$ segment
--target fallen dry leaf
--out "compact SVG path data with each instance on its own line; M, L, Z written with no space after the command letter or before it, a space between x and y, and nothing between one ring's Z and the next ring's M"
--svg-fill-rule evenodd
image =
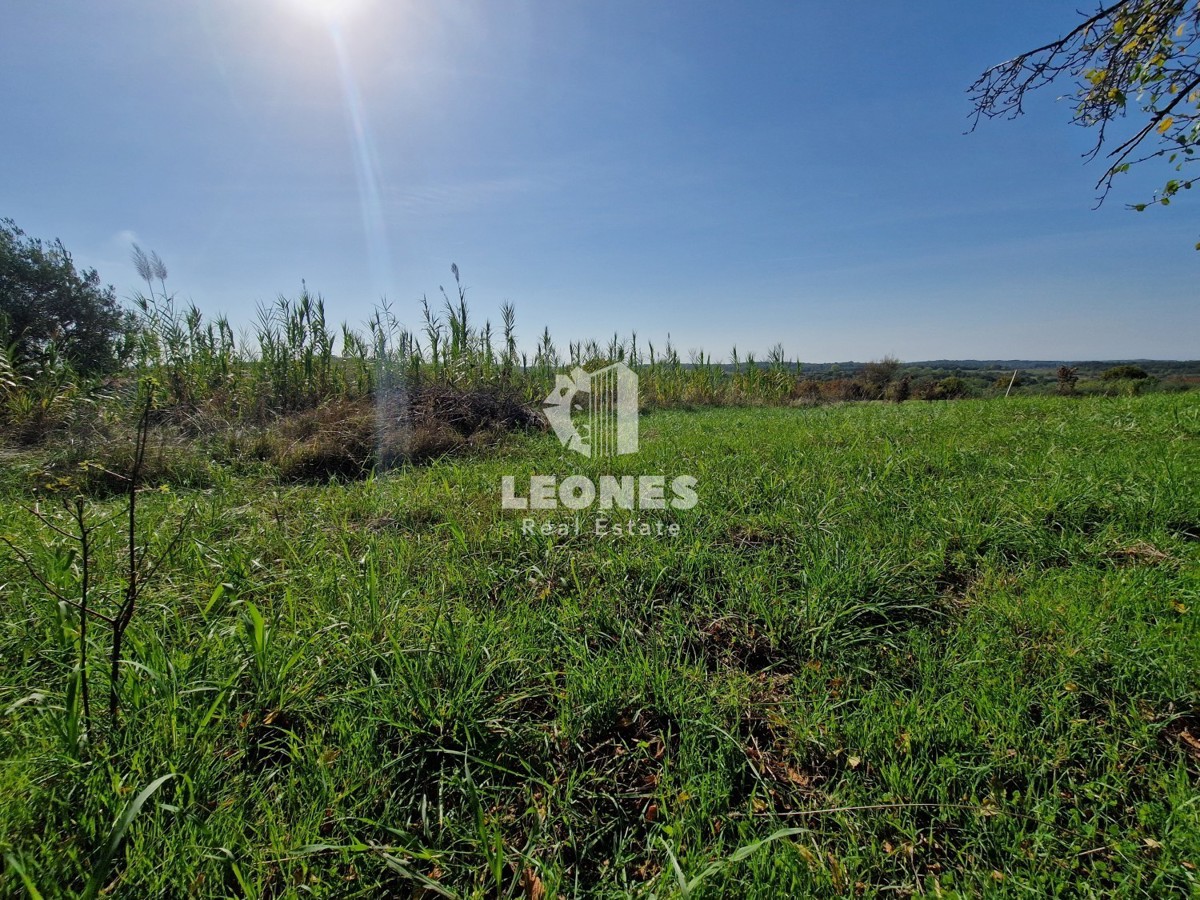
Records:
M523 872L522 877L522 888L525 894L526 900L543 900L546 896L546 890L542 881L532 867L526 867Z
M1200 757L1200 739L1193 735L1189 728L1183 728L1178 732L1177 736L1181 743L1185 745L1193 755Z
M807 786L811 783L809 777L789 766L787 770L788 779L794 784L802 786Z

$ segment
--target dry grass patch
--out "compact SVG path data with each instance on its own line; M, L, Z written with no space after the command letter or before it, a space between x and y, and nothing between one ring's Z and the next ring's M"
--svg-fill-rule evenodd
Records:
M285 480L311 481L358 478L374 468L426 462L472 448L489 445L510 431L545 427L540 415L515 399L493 390L461 390L444 386L429 386L410 392L397 392L376 398L332 401L312 410L285 418L259 439L259 456L273 463Z

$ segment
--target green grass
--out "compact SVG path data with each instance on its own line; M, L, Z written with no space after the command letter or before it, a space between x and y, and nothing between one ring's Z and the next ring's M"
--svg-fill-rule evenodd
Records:
M601 463L565 452L551 436L514 437L485 457L403 469L355 483L297 487L214 467L206 491L147 494L145 522L162 546L191 506L185 539L147 588L126 642L120 730L107 722L103 624L91 626L92 733L79 735L71 673L78 650L78 618L49 599L9 553L0 553L0 896L74 896L92 882L120 897L306 897L598 895L789 896L867 895L1159 896L1195 894L1200 873L1200 396L1187 395L661 412L643 417L640 454ZM586 513L578 536L520 536L521 514L500 510L500 477L612 473L696 476L698 507L638 515L680 525L678 538L595 537ZM5 457L0 526L64 590L79 573L63 539L21 510L31 457ZM94 564L96 606L110 608L119 589L120 535L101 528ZM130 819L131 800L166 774L167 779ZM95 502L93 520L120 509L116 500Z

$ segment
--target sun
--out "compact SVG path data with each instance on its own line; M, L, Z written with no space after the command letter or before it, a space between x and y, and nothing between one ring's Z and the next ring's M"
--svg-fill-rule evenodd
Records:
M340 24L361 11L366 5L366 0L287 0L287 4L302 14L330 24Z

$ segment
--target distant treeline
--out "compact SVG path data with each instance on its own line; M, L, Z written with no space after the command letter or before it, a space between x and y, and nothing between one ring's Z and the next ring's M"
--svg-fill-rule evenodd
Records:
M1158 378L1175 376L1200 377L1200 360L1160 360L1136 359L1092 360L1088 361L1011 359L1005 360L940 359L902 363L903 372L918 377L944 377L955 375L962 377L970 375L995 376L1016 371L1030 377L1045 376L1053 378L1057 369L1064 365L1076 368L1081 377L1098 377L1105 372L1120 365L1133 365ZM868 363L852 361L826 363L801 362L804 373L814 378L854 376Z

